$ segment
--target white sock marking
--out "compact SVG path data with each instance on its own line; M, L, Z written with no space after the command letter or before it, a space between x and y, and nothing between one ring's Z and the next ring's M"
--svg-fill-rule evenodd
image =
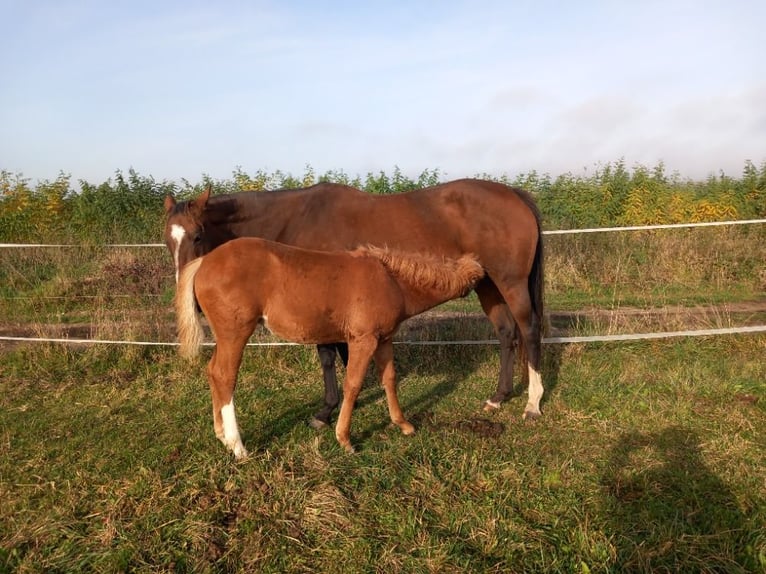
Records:
M530 365L528 367L529 376L528 395L528 401L525 413L539 414L540 412L539 408L540 402L544 392L542 381L541 374Z
M178 283L179 275L180 271L179 266L179 260L181 244L186 234L186 230L181 226L174 223L171 227L171 238L175 241L174 250L174 255L175 273L176 283Z
M247 456L247 452L242 443L236 419L233 401L233 399L221 408L221 412L223 425L223 443L232 450L236 458L240 459Z

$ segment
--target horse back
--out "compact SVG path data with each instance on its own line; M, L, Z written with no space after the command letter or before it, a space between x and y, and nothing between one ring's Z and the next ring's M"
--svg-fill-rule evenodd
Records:
M472 179L463 179L405 193L381 196L362 192L344 193L340 199L323 192L306 195L301 208L283 216L285 222L275 240L284 243L322 250L352 249L359 245L368 244L415 252L424 252L452 257L474 252L489 271L505 272L510 258L528 269L519 271L525 274L531 266L539 239L540 223L539 213L530 194L497 182ZM278 208L272 214L280 217Z

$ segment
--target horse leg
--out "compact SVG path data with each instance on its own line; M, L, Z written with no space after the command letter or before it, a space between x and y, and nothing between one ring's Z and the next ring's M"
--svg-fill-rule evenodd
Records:
M339 392L336 374L335 363L336 350L345 367L348 363L348 345L345 343L336 343L334 344L327 344L317 345L317 348L323 373L324 387L324 405L320 411L315 414L309 424L314 430L319 430L329 425L332 413L339 404Z
M339 342L334 344L335 349L340 357L345 368L348 364L349 352L348 344L344 342Z
M534 420L540 416L540 402L544 392L541 374L542 334L542 317L538 317L533 310L526 280L510 288L501 288L506 301L520 332L527 357L529 378L528 389L528 400L522 417L526 420Z
M393 357L393 345L391 339L380 343L375 352L374 357L381 379L382 384L385 390L388 407L390 416L393 423L398 426L405 435L412 435L415 431L414 426L406 420L403 414L398 400L397 391L397 387Z
M334 344L320 344L317 348L322 368L324 384L324 407L314 415L309 424L314 430L319 430L329 425L332 413L339 403L339 392L336 374L335 364L336 348Z
M513 376L516 342L516 324L507 304L495 285L489 280L485 278L476 286L476 292L485 313L493 325L500 344L500 368L498 382L496 390L492 397L485 402L484 410L488 411L500 408L502 402L506 400L513 392Z
M368 365L377 346L377 340L373 337L369 337L349 343L349 361L343 386L343 398L336 428L336 437L340 445L349 453L353 453L354 449L350 441L350 430L351 416L367 370Z
M237 376L247 338L243 340L218 340L213 355L207 367L208 380L211 391L213 408L214 428L216 435L234 454L235 458L240 459L247 457L247 451L242 443L234 409L233 397Z

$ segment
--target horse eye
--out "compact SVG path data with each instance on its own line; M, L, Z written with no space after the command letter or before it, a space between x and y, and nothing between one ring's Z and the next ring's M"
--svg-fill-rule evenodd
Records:
M193 243L196 245L202 242L202 237L200 233L196 233L193 238Z

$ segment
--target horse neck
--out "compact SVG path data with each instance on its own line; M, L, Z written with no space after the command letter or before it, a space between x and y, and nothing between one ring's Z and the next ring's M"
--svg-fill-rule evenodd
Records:
M421 286L416 286L404 281L397 279L397 280L404 299L404 312L407 318L415 316L451 299L457 298L460 294L445 293L445 291Z
M286 223L286 219L292 211L291 209L271 209L278 200L284 204L292 203L293 199L282 192L241 192L239 193L219 196L212 198L207 208L205 225L210 234L214 233L226 239L245 236L254 236L270 239L276 239Z

